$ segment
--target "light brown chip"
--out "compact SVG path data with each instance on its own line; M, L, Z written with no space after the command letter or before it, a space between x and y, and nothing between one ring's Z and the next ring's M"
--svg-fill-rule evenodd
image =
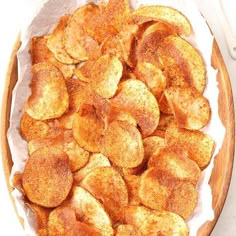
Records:
M148 89L142 81L131 79L121 82L116 96L111 99L111 104L116 107L129 112L136 120L141 129L142 134L144 137L147 136L153 132L157 126L159 121L159 116L160 114L158 104L154 96Z
M201 172L197 164L189 158L182 155L178 155L173 151L166 147L162 147L150 157L148 164L148 167L155 167L159 172L163 171L169 176L177 181L180 181L189 182L195 185L196 185L200 177Z
M33 153L29 158L24 171L22 181L24 190L26 195L30 201L37 204L41 206L50 207L55 207L61 204L61 203L67 196L71 188L72 184L73 178L69 165L69 159L67 155L59 149L51 147L51 148L46 147L38 150Z
M166 78L161 69L151 63L145 62L141 62L137 64L137 78L146 84L146 85L157 99L159 99L163 92L166 87L167 82L166 79Z
M101 148L101 142L104 129L104 123L102 119L97 115L95 107L91 105L84 104L76 115L74 119L73 126L73 134L75 138L79 145L85 149L85 150L93 152L99 152Z
M70 57L66 51L64 45L64 30L67 24L69 18L69 14L65 16L61 17L57 25L51 34L47 36L47 46L49 49L54 55L56 59L62 63L67 64L76 64L78 61Z
M114 121L108 125L104 135L104 140L103 151L106 156L113 162L117 165L122 167L131 168L138 166L142 162L144 155L142 140L141 135L137 128L131 124L124 121L118 121Z
M184 152L191 159L196 162L201 169L204 169L208 164L210 160L213 153L214 147L214 140L208 135L200 131L192 131L181 128L179 128L174 124L170 126L169 126L167 130L166 131L166 136L165 138L167 146L174 150L175 152L180 154L181 156Z
M90 171L90 173L84 178L80 184L82 187L88 191L97 199L104 205L104 208L108 213L114 224L119 218L119 214L120 208L128 204L128 194L126 186L124 181L118 172L111 167L99 167Z
M122 64L118 58L107 54L102 56L95 62L95 63L92 70L93 70L91 81L91 85L95 92L102 97L106 98L110 98L114 96L118 87L118 84L121 78L122 74L123 68Z
M23 138L27 141L33 140L34 139L46 137L49 133L50 128L48 124L44 121L36 120L31 117L26 113L24 113L21 119L20 127L20 131Z
M178 87L171 87L167 89L164 92L171 109L174 113L174 117L179 127L188 129L193 130L198 130L205 126L209 122L211 115L211 111L210 107L209 102L204 96L193 87L182 88Z
M73 177L75 182L78 183L84 178L85 178L87 174L88 174L94 169L99 167L110 166L110 163L107 157L100 153L93 153L89 158L89 160L87 164L81 169L74 173Z
M194 87L201 93L204 91L206 83L206 70L203 59L200 53L188 42L180 37L177 37L172 35L167 37L166 37L162 43L160 45L158 49L158 53L161 59L163 54L164 57L171 57L180 68L184 74L185 79L190 85Z
M143 23L151 20L158 21L163 21L168 23L172 25L177 31L179 35L183 35L188 36L190 35L192 30L191 27L190 23L188 20L182 13L175 9L170 7L164 6L143 6L145 7L141 7L133 12L132 15L134 20L138 23Z
M33 66L32 70L33 72L33 76L31 84L31 89L32 93L28 99L25 105L25 109L28 114L33 118L39 120L45 120L60 117L67 109L69 105L69 99L63 75L57 68L50 64L46 63L40 63Z
M133 225L133 226L137 227L142 234L143 235L168 235L185 236L189 235L189 231L187 226L183 219L175 213L162 211L162 212L155 211L142 206L128 206L123 209L123 219L124 223Z
M141 178L139 190L139 196L141 200L142 204L153 209L155 209L161 211L166 209L167 205L167 200L170 194L170 191L168 187L163 185L162 184L159 180L157 174L156 175L157 170L154 168L148 168L141 176Z
M88 192L82 188L80 187L74 187L73 191L72 192L72 197L69 201L69 205L75 210L76 214L76 216L81 222L86 223L95 227L100 232L102 236L112 236L113 234L113 229L111 223L111 221L108 215L105 211L101 203Z
M30 51L32 62L33 65L39 63L45 62L50 63L57 67L63 74L65 78L71 78L72 74L73 76L73 71L75 67L75 65L67 65L57 61L52 52L48 49L47 44L47 36L43 36L45 37L33 37L31 41L31 46Z
M138 192L140 184L140 176L132 175L124 175L124 179L127 187L129 199L129 205L140 205L141 203L141 201L139 197Z
M193 212L197 205L198 197L198 193L195 186L190 183L182 183L178 185L172 190L172 192L168 200L167 209L167 210L175 213L181 216L182 218L187 219L191 216Z
M115 236L142 236L141 232L134 226L130 224L123 224L119 225L116 229L116 231Z

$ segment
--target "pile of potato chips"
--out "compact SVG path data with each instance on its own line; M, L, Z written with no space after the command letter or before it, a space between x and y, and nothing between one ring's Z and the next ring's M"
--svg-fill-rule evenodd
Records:
M106 236L115 235L119 236L134 235L189 235L189 230L185 222L192 214L197 204L198 194L196 187L202 170L209 164L214 148L214 140L200 130L210 122L211 112L209 102L203 95L206 83L206 71L202 55L184 37L191 35L192 29L188 19L181 13L173 8L162 6L147 6L134 10L130 8L128 0L111 0L107 3L102 2L98 5L90 3L59 19L58 23L50 34L32 38L31 43L32 73L31 94L25 104L24 111L21 121L21 134L28 144L29 157L23 173L15 176L14 184L24 195L26 204L34 214L37 234L43 236L102 235Z

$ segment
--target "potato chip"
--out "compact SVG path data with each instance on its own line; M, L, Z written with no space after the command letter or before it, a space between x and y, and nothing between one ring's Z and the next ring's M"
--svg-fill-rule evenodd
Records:
M106 98L110 98L114 96L118 87L118 84L122 75L123 68L122 64L118 58L106 54L99 58L95 63L93 67L93 71L91 81L91 85L95 92L102 97Z
M73 178L74 176L74 182L78 183L88 174L94 169L100 167L110 166L110 163L107 157L100 153L93 153L89 158L89 160L87 164L81 169L74 173Z
M155 167L160 171L165 171L166 174L179 181L191 182L192 184L196 185L200 177L201 172L197 164L189 158L182 155L178 155L174 152L166 147L162 147L157 150L150 158L148 163L148 167Z
M151 20L158 21L163 21L168 23L172 25L172 27L176 29L179 35L183 35L188 36L191 34L192 28L191 30L191 25L187 18L180 12L177 10L173 8L165 6L145 6L139 8L132 13L132 14L134 21L140 24Z
M116 233L115 236L142 236L141 232L134 226L130 224L123 224L119 225L116 229Z
M67 64L75 64L79 62L79 61L74 59L70 57L65 49L64 44L64 30L67 24L69 18L69 14L65 16L61 17L57 25L51 34L47 36L47 46L49 49L54 55L56 59L62 63Z
M198 130L204 127L209 121L211 116L211 112L209 102L206 98L193 87L182 88L178 87L171 87L165 90L165 95L170 106L174 114L174 117L179 127L188 129L193 130Z
M109 124L105 132L104 137L103 153L113 162L118 166L130 168L138 166L142 162L144 155L142 140L141 135L136 127L126 122L122 121L114 121Z
M124 181L118 172L111 167L99 167L90 171L90 173L84 178L80 184L82 187L88 191L97 199L104 205L104 208L108 213L114 224L118 219L119 211L121 207L128 204L128 194L126 186Z
M74 227L73 230L73 236L102 236L103 234L98 231L94 226L87 224L86 224L82 222L77 222Z
M88 151L95 152L99 152L101 148L102 134L103 136L104 127L104 123L100 117L96 114L96 109L91 105L84 104L76 115L73 124L73 134L75 138L75 139L81 147Z
M173 115L173 112L169 105L167 100L165 94L163 93L158 101L159 108L162 113L170 115Z
M137 227L142 234L143 235L168 235L185 236L189 235L188 227L182 218L176 214L171 212L166 212L164 211L160 212L153 210L151 210L145 207L141 206L128 206L123 209L123 219L124 223L133 225L133 226Z
M166 131L166 136L165 138L167 146L169 147L177 153L181 155L184 153L191 159L196 162L201 169L204 169L208 164L210 160L213 153L214 147L214 140L208 135L200 131L192 131L181 128L179 128L174 124L170 126L169 126L167 130Z
M121 110L128 111L136 120L141 129L142 134L144 137L147 136L153 132L157 126L159 121L159 116L160 114L158 104L155 98L151 92L147 88L144 83L138 80L130 79L121 83L117 93L115 97L111 99L111 104L116 107L120 108Z
M176 186L172 191L168 200L167 209L167 210L175 213L179 215L184 219L188 219L190 217L194 210L197 205L198 197L198 193L195 186L193 184L184 182Z
M204 91L206 83L206 70L203 59L200 53L188 42L180 37L176 37L176 36L171 35L167 37L166 37L162 43L160 45L158 49L158 53L161 59L163 55L169 57L171 57L180 68L184 74L185 78L185 79L190 85L194 87L201 93Z
M74 187L73 191L72 192L72 197L69 201L69 205L75 210L77 219L83 222L93 226L104 236L112 236L113 234L113 229L111 223L111 221L109 217L105 211L101 203L95 198L87 191L80 187Z
M38 150L33 153L29 158L24 171L22 181L24 190L26 195L30 201L37 204L41 206L50 207L55 207L59 205L67 196L71 188L73 179L71 171L69 165L69 159L67 155L59 149L51 147L52 148L46 147Z
M173 122L174 122L174 116L172 115L170 115L162 113L161 112L160 117L159 123L157 129L165 131L169 125Z
M33 66L33 76L31 84L31 88L32 94L28 99L25 105L25 110L32 118L40 120L45 120L59 117L67 110L69 103L68 93L66 87L64 79L62 74L57 68L50 64L44 63L40 63Z

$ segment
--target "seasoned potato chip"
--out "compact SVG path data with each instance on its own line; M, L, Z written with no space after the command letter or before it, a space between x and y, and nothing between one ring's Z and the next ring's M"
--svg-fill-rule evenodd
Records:
M159 116L160 114L158 104L155 98L151 92L147 88L144 83L138 80L130 79L121 83L116 96L111 99L111 104L116 107L120 108L122 110L128 111L136 120L141 129L143 136L147 136L153 132L157 126L159 121Z
M24 171L22 181L24 190L26 195L30 201L37 204L41 206L50 207L55 207L59 205L67 196L71 188L72 184L73 178L69 165L69 159L67 155L59 149L51 147L52 148L46 147L38 150L33 153L29 158Z
M174 117L179 127L188 129L193 130L198 130L205 126L209 122L211 114L210 106L208 100L200 93L193 87L182 88L178 87L171 87L165 90L165 95L170 106L174 114Z
M47 36L47 46L49 49L54 55L56 59L62 63L67 64L75 64L80 61L74 59L70 57L65 49L64 44L64 30L68 21L69 17L69 15L67 15L62 17L61 17L57 25L51 34Z
M191 159L196 162L201 169L204 169L208 164L210 160L213 153L214 147L214 140L208 135L200 131L192 131L181 128L178 128L174 123L167 128L166 132L166 136L165 138L167 146L174 150L175 150L175 152L180 154L187 153L187 156Z
M179 215L185 219L187 219L190 217L194 210L197 205L198 197L198 193L195 186L190 183L184 183L178 184L172 191L168 200L167 209L167 210L175 213Z
M173 8L165 6L145 6L136 10L132 13L133 19L138 23L143 23L151 20L158 21L163 21L168 23L172 25L177 31L179 35L183 35L188 36L190 35L192 30L191 27L190 23L186 17L181 13L177 10Z
M199 52L188 42L180 37L176 37L176 36L171 35L167 37L166 37L162 43L160 45L158 49L158 53L161 59L163 54L165 58L166 57L171 57L175 62L181 69L184 74L185 78L185 79L190 85L194 87L201 93L204 91L206 83L206 70L203 59Z
M122 74L123 68L122 64L118 58L107 54L99 58L95 63L93 67L93 71L91 81L91 85L95 92L102 97L106 98L110 98L114 96L118 87L118 84L121 78Z
M105 132L104 139L103 151L106 156L113 162L118 166L130 168L138 166L142 162L144 155L143 146L141 136L137 128L130 124L124 121L119 121L114 121L109 124Z
M128 206L123 209L123 219L124 223L133 225L133 226L137 227L142 234L143 235L170 235L183 236L187 236L189 232L186 224L182 218L176 214L169 212L162 211L162 212L155 211L142 206Z
M113 234L113 229L111 223L111 221L109 217L105 211L101 203L88 192L82 188L80 187L74 187L73 191L72 192L72 197L69 201L69 205L75 210L77 219L78 219L84 223L86 223L95 227L100 232L102 236L112 236Z
M31 84L31 88L32 94L28 99L25 105L25 110L32 118L40 120L45 120L59 117L67 110L69 103L68 93L66 87L63 75L57 68L50 64L44 63L40 63L33 66L33 76Z
M93 152L99 152L101 148L101 142L104 129L104 123L100 117L96 114L96 110L94 106L85 104L81 107L80 111L76 114L73 124L73 134L75 138L79 145L85 149L85 150Z
M116 233L115 236L142 236L141 232L134 226L130 224L123 224L119 225L116 229Z
M73 177L75 182L78 183L88 174L94 169L99 167L110 166L110 163L107 157L100 153L93 153L89 158L89 160L87 164L81 169L74 173Z
M90 171L90 173L84 178L80 184L82 187L88 191L97 199L104 205L104 208L108 213L114 224L118 220L119 212L120 208L128 204L128 194L126 186L124 181L118 172L111 167L99 167Z
M102 236L103 234L99 232L100 231L93 226L88 224L86 224L82 222L77 222L74 227L73 230L73 236Z

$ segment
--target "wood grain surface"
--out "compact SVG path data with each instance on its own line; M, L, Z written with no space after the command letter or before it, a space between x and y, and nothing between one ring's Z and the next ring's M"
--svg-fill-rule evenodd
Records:
M216 43L214 41L212 55L212 64L214 68L218 68L219 71L217 77L219 84L220 93L218 102L219 104L219 115L226 129L226 133L222 147L214 162L214 167L210 181L210 185L212 189L213 197L213 208L215 213L215 217L213 221L207 222L199 229L198 234L200 236L210 235L219 217L226 198L231 178L234 154L235 140L235 128L234 111L232 91L228 74L220 52ZM2 158L6 181L8 185L9 193L13 190L12 189L9 183L9 178L12 166L11 156L6 136L9 125L9 119L11 103L11 98L12 90L17 80L17 68L16 53L20 43L19 39L18 39L12 54L8 72L5 82L5 92L4 94L1 115L1 142ZM13 198L12 200L14 205Z

